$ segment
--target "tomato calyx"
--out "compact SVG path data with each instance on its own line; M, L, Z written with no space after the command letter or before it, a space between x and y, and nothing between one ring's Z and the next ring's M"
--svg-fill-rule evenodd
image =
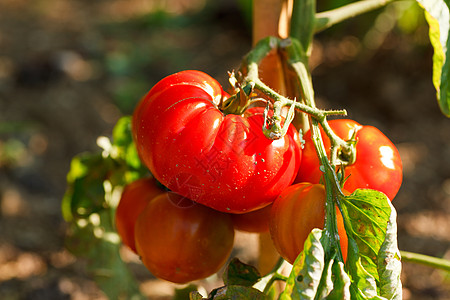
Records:
M226 115L230 114L241 115L255 102L252 98L255 94L254 93L254 85L250 83L243 86L240 83L236 82L235 85L237 92L233 95L224 101L222 103L220 110Z
M345 142L346 146L346 147L339 146L337 150L337 162L336 164L341 166L345 168L347 166L353 165L355 163L356 159L356 147L357 143L356 134L358 130L356 129L355 129L352 134L351 138ZM332 163L333 165L333 161L332 159Z

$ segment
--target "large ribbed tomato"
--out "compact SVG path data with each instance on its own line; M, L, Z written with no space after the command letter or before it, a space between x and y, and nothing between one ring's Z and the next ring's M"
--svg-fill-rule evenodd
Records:
M398 150L390 140L378 129L372 126L363 126L355 121L348 119L339 119L329 121L329 125L338 136L345 140L350 140L355 132L356 142L356 159L354 163L345 167L345 176L348 177L343 188L351 193L358 188L367 188L377 190L385 193L391 201L398 192L402 182L402 163ZM305 144L303 149L301 166L295 182L304 182L319 183L323 173L320 169L320 163L315 150L311 137L311 130L304 135ZM329 156L330 141L321 127L322 138Z
M291 125L286 135L278 140L270 140L263 135L262 128L264 123L263 108L250 108L243 115L225 114L218 109L218 105L227 94L222 89L218 82L206 74L198 71L183 71L166 77L156 84L140 102L133 115L133 135L140 156L156 179L171 190L202 204L223 212L240 213L252 211L270 204L282 190L291 184L295 178L300 164L301 154L298 133Z
M292 264L303 249L305 241L312 229L317 228L323 229L325 220L325 204L326 194L324 186L320 184L300 183L291 186L281 193L278 198L274 201L269 219L270 233L276 249L283 258ZM342 215L337 209L337 223L338 231L342 253L345 261L347 256L348 241L344 226Z
M136 221L139 215L144 209L148 202L158 195L165 192L157 183L154 178L141 178L126 185L122 193L120 201L116 210L115 219L116 229L123 243L128 246L131 250L136 251L134 236L134 229Z
M199 204L172 192L168 192L160 195L150 201L139 216L135 226L135 239L137 251L143 263L156 277L177 283L183 283L208 277L218 271L225 263L233 248L234 236L234 228L229 215Z

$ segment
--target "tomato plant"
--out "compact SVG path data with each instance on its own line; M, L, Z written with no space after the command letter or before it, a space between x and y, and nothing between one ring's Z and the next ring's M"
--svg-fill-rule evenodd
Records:
M282 190L292 183L297 173L301 158L301 152L297 130L291 125L283 138L275 141L266 138L261 130L264 123L263 108L249 108L242 114L225 114L219 110L219 106L226 96L218 82L202 72L189 70L180 72L169 76L157 83L141 101L133 115L133 133L139 155L155 178L170 189L197 202L223 212L240 213L252 211L270 204Z
M234 240L234 230L230 216L194 202L180 195L169 192L160 195L150 201L139 216L135 226L135 239L137 251L144 265L157 277L176 283L183 283L207 277L215 273L223 266L231 252Z
M282 192L274 202L270 216L270 232L275 246L282 257L292 264L303 249L304 243L313 228L323 228L325 217L325 201L326 195L324 186L320 184L302 183L298 183L291 186ZM347 255L348 243L342 216L338 210L337 215L337 225L343 257L345 262Z
M363 126L353 120L347 119L330 120L328 124L335 134L345 140L354 140L355 146L355 152L346 154L343 150L338 150L337 154L338 164L345 168L344 170L345 182L344 187L347 191L352 192L358 188L368 188L377 190L383 192L392 200L398 192L402 182L402 164L399 152L393 143L379 130L375 127L371 126ZM304 136L305 142L303 152L303 159L295 182L301 182L305 181L313 183L319 183L324 172L320 169L321 163L317 156L314 144L311 138L311 133L309 130ZM321 127L321 134L328 157L330 157L331 145L330 140ZM352 155L355 156L352 162Z
M121 238L122 242L136 253L136 249L134 235L134 229L136 221L139 215L144 209L149 201L165 191L159 186L154 178L141 178L126 185L123 191L118 205L116 210L115 219L115 223L117 231Z
M121 219L134 220L138 214L134 229L135 248L145 266L158 277L181 284L216 273L226 261L233 247L234 230L265 231L269 220L270 233L280 255L293 264L288 277L279 273L283 260L263 277L254 268L232 260L223 276L225 286L212 290L208 299L240 298L255 299L276 298L273 282L283 280L286 285L279 295L280 299L402 299L401 254L397 245L396 211L390 200L394 198L402 181L402 165L397 149L378 129L345 119L328 121L330 115L347 116L346 109L326 110L316 107L309 61L314 34L350 17L382 7L391 1L365 0L316 14L316 1L294 0L287 16L289 32L282 33L278 20L270 19L273 30L265 33L244 58L238 72L230 72L231 93L227 95L216 80L202 72L190 70L176 73L161 80L140 100L131 120L123 118L113 132L113 144L105 137L98 142L104 150L101 154L81 156L74 159L68 177L69 186L63 201L63 215L70 224L71 250L92 260L93 274L111 298L121 298L124 294L140 298L137 285L128 272L118 253L119 238L111 223L118 189L134 180L149 175L143 164L156 179L173 191L160 194L152 189L138 194L142 201L134 207L122 208L128 201L121 201L118 209L117 230L126 244L133 245L130 241L132 222L125 224ZM433 81L436 87L439 104L444 114L449 115L448 82L448 33L440 34L442 29L448 29L448 17L449 5L440 0L417 0L429 14L431 43L435 49ZM311 130L302 137L305 141L303 155L300 135L292 124L308 126ZM440 260L433 265L448 270L450 265ZM117 276L103 276L104 264ZM256 10L254 22L267 23ZM204 299L201 294L193 292L190 299ZM135 191L148 189L139 183ZM291 185L296 178L304 182ZM97 249L101 259L90 249ZM126 189L124 197L133 192ZM341 188L351 191L349 196Z

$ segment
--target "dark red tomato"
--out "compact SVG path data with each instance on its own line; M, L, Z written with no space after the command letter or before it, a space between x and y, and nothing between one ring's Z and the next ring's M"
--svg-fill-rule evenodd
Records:
M137 250L144 264L152 274L159 278L178 283L183 283L208 277L216 272L224 265L232 250L234 239L234 229L230 216L194 202L177 194L169 192L158 196L148 203L145 209L139 216L135 226L135 238Z
M273 204L270 217L270 233L276 249L283 258L292 264L303 249L305 241L312 229L317 228L323 229L325 220L325 208L326 194L324 186L320 184L303 183L299 183L291 186L281 193ZM348 241L344 226L343 219L338 209L337 211L337 221L338 231L343 256L345 262L347 255Z
M268 205L276 198L279 193L293 182L300 164L301 154L298 133L294 127L290 126L288 132L282 139L271 141L263 135L262 128L264 120L262 108L251 108L242 115L224 114L217 108L221 100L226 96L218 82L209 76L199 71L184 71L168 76L157 83L141 101L133 115L133 133L139 155L156 179L171 190L200 203L223 212L238 213L250 212Z
M139 214L142 212L149 201L158 195L164 192L157 184L156 180L153 178L143 178L126 185L122 193L121 198L116 210L115 219L116 229L123 243L136 253L136 250L134 236L134 227Z
M345 176L349 177L344 185L344 189L351 193L358 188L367 188L377 190L385 193L391 201L398 192L402 182L402 163L398 150L390 140L379 130L372 126L363 126L352 120L346 119L330 120L329 125L338 136L345 140L351 139L354 132L357 141L356 148L356 161L345 168ZM311 133L309 130L304 136L305 142L300 170L296 178L296 182L305 182L319 183L323 172L319 169L320 165L311 137ZM330 141L321 128L322 137L329 156Z
M241 231L256 233L269 232L269 218L272 205L269 205L265 207L248 213L240 214L230 214L234 225L234 228Z

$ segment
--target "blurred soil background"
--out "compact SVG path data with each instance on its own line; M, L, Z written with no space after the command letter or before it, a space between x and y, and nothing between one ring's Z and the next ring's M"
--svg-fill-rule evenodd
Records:
M241 57L251 48L249 1L163 0L76 0L0 0L0 299L106 299L86 273L84 262L72 256L64 247L66 225L61 216L60 203L66 187L65 179L72 156L85 151L100 151L95 141L99 135L109 136L116 121L123 115L130 114L139 98L162 77L184 69L198 69L208 73L226 85L226 71L238 68ZM427 36L428 29L420 9L409 2L401 2L385 10L356 18L316 36L311 62L318 105L324 108L347 108L350 117L361 123L377 126L398 145L404 164L404 184L393 202L398 211L399 249L441 257L450 258L450 122L439 110L431 81L433 52ZM441 271L405 262L403 268L404 299L450 299L450 275ZM154 279L144 270L138 268L137 272L142 283L142 290L152 299L163 299L172 296L174 286ZM249 262L255 262L255 237L239 235L237 239L237 255ZM319 10L333 8L341 4L343 0L320 1ZM253 241L246 249L244 241Z

